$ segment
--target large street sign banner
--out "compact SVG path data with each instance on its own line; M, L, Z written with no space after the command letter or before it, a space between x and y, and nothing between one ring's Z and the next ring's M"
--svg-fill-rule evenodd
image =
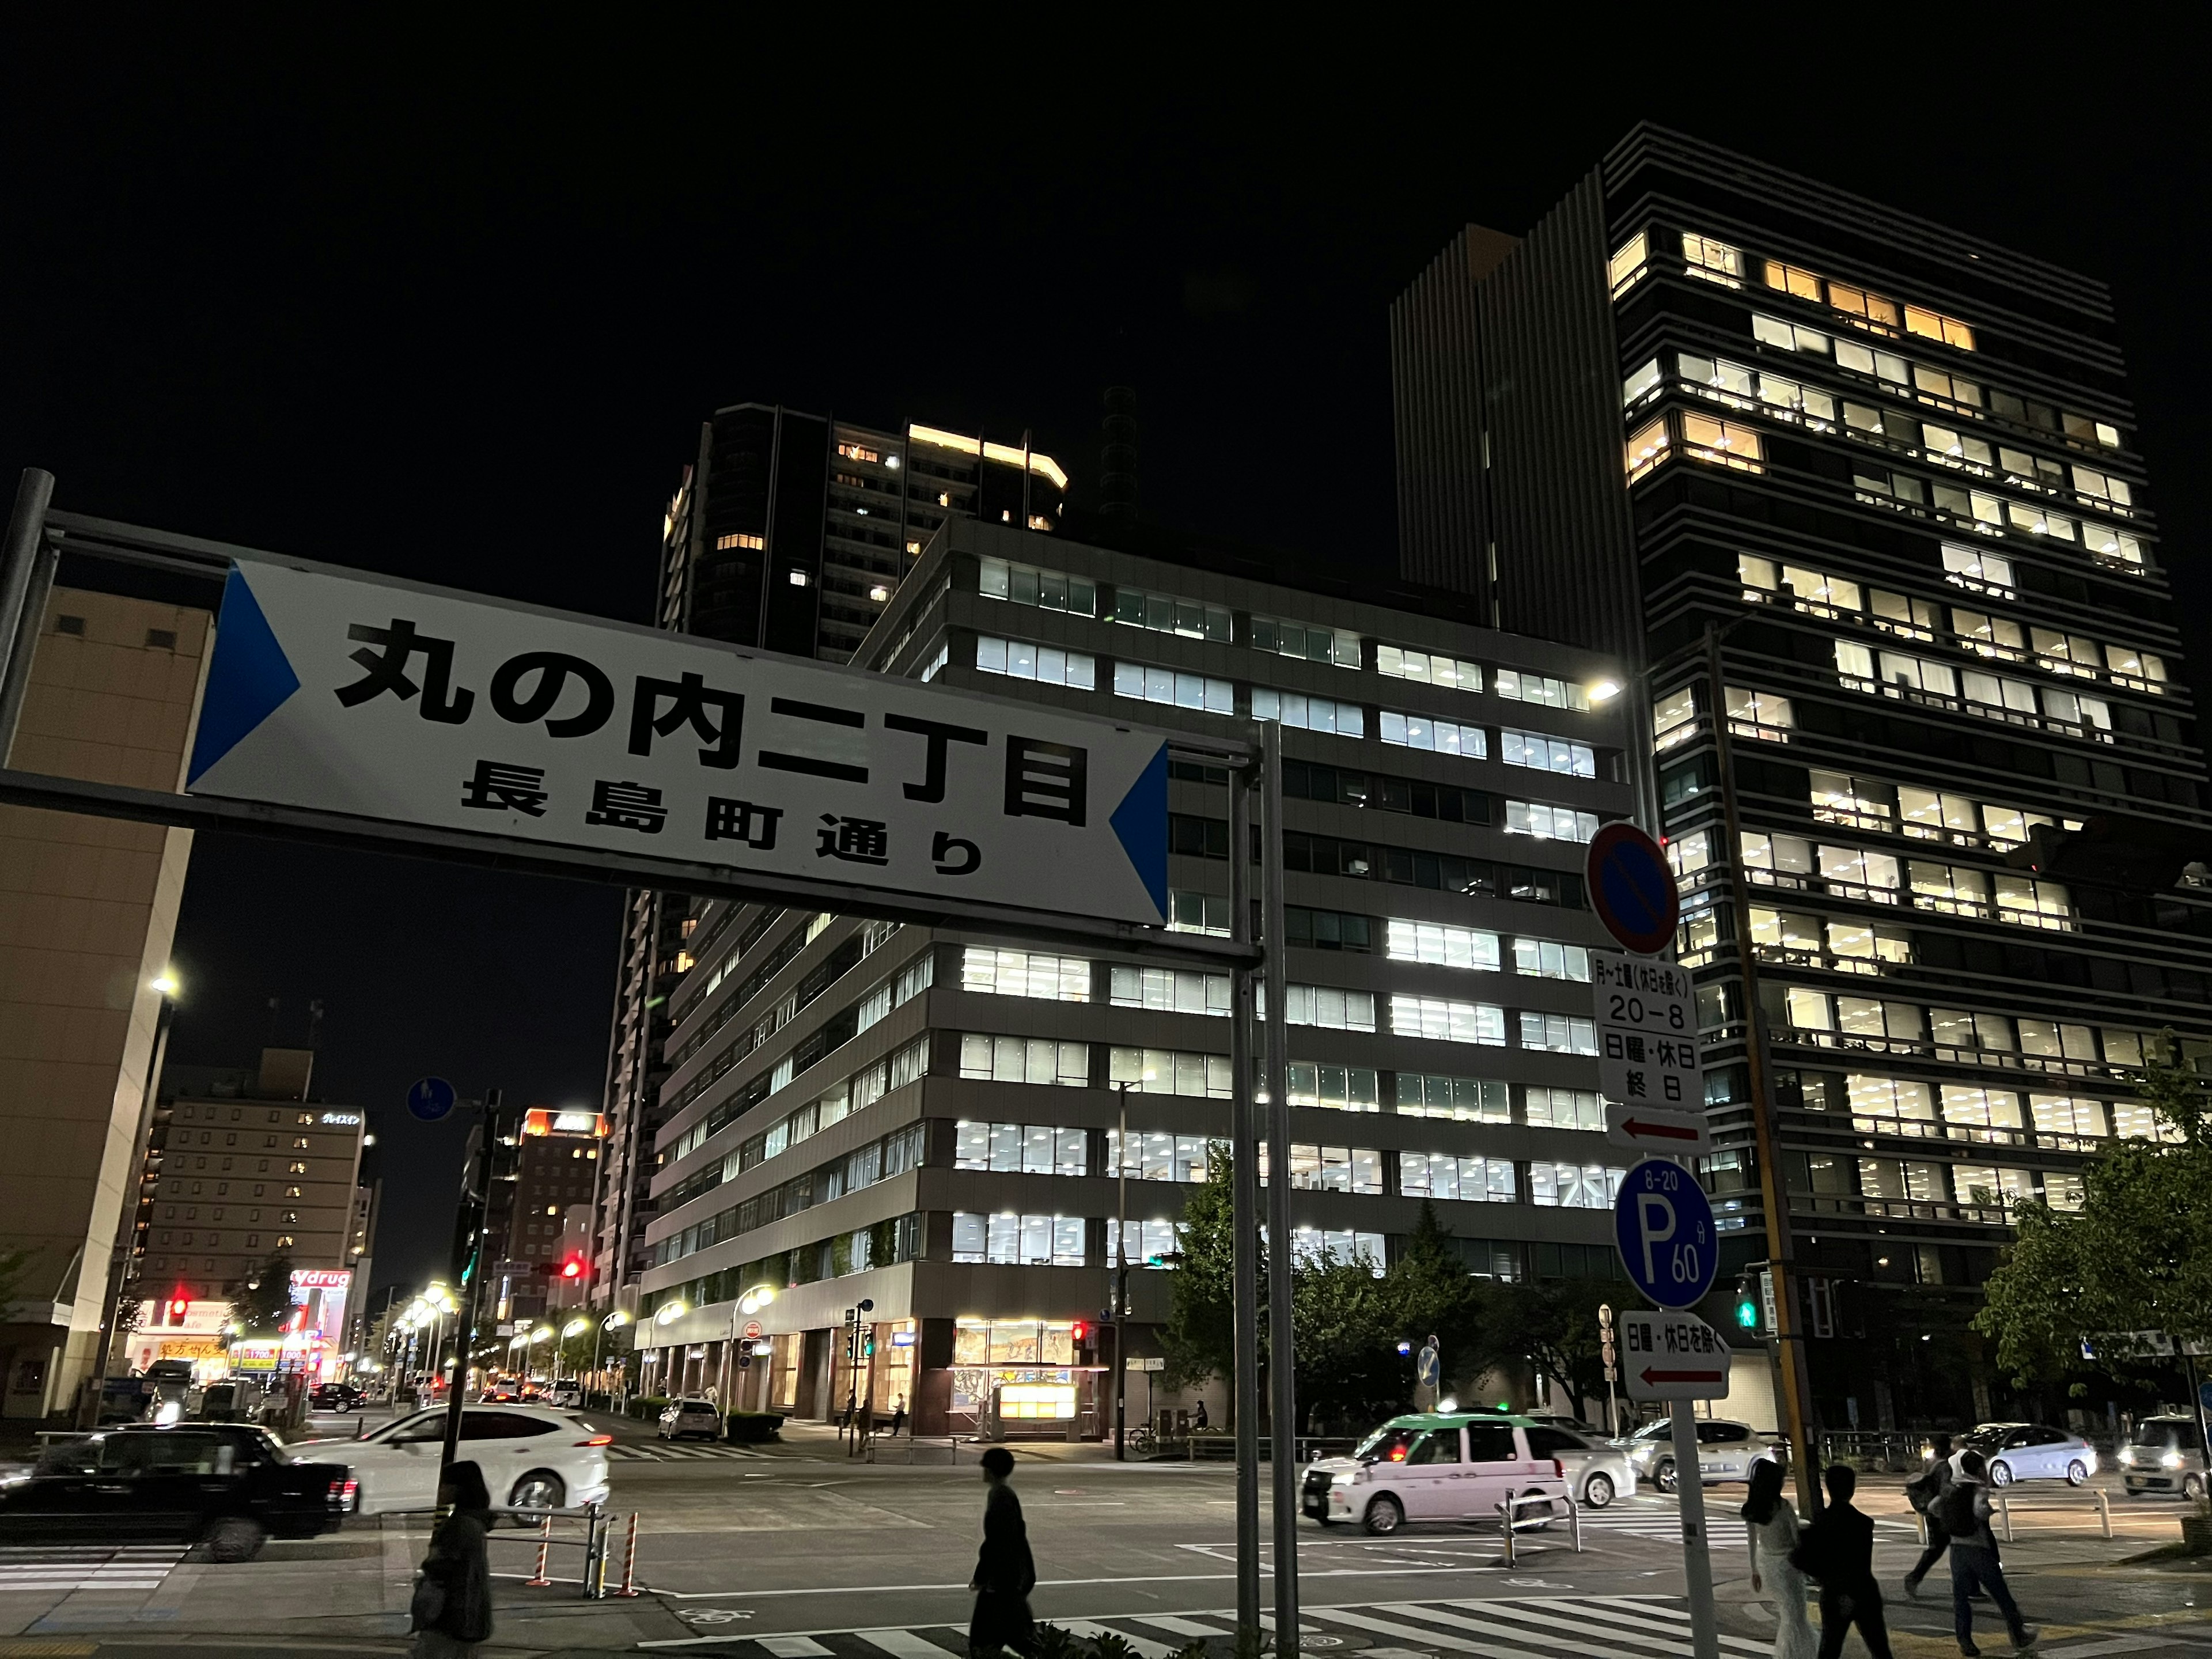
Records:
M874 887L901 893L1152 925L1166 915L1166 750L1161 734L1105 720L637 628L289 562L240 560L228 578L187 792L469 831Z

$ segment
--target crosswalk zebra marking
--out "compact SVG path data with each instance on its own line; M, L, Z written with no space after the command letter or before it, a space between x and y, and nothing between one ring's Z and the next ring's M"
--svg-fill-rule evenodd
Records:
M947 1650L905 1627L863 1630L854 1632L857 1637L898 1659L944 1659Z
M804 1636L767 1636L757 1638L763 1649L776 1659L830 1659L832 1651L811 1638Z
M1145 1614L1134 1616L1144 1623L1173 1634L1193 1638L1208 1637L1225 1633L1214 1626L1199 1623L1188 1618L1166 1614Z
M149 1591L157 1589L188 1553L188 1546L87 1546L0 1547L0 1591L46 1591L89 1589Z

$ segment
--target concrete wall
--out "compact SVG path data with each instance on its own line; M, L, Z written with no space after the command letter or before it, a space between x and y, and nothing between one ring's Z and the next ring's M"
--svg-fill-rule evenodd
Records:
M30 809L0 807L0 1132L10 1154L0 1170L0 1251L31 1250L0 1333L7 1368L6 1415L38 1416L66 1408L94 1368L117 1232L136 1174L138 1136L161 1001L150 982L166 970L191 843L190 831ZM21 769L165 791L179 789L204 679L213 620L204 611L58 588L50 596L9 764Z

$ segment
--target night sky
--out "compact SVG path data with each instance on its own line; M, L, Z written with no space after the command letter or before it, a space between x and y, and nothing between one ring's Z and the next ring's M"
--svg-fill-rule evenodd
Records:
M2212 583L2196 550L2211 518L2201 212L2208 178L2197 89L2099 83L2094 64L1945 60L1936 81L1829 38L1790 62L1791 91L1701 55L1547 87L1539 65L1486 54L1483 75L1431 71L1415 42L1406 82L1239 84L1191 64L1188 91L1158 90L1131 64L1109 98L1062 82L1048 46L1018 70L906 61L830 81L762 42L680 31L576 43L565 62L447 38L234 37L144 12L75 38L0 28L0 483L29 464L58 474L57 507L605 616L646 620L662 510L713 407L754 398L889 426L912 418L1018 442L1024 427L1085 485L1096 477L1100 389L1124 380L1139 392L1143 509L1159 520L1387 570L1395 560L1386 304L1465 221L1522 232L1638 118L1652 118L2097 276L2115 289L2173 580L2202 631ZM602 1082L619 896L596 889L206 836L196 846L175 953L185 988L172 1053L190 1063L246 1063L265 1041L304 1042L311 998L321 1000L319 1093L370 1111L387 1176L379 1283L441 1269L457 1176L458 1136L413 1124L400 1101L423 1073L551 1104L596 1102ZM2139 47L2112 39L2094 57L2133 63Z

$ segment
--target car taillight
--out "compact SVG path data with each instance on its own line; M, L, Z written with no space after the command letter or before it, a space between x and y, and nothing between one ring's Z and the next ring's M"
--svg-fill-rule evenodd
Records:
M1562 1460L1556 1457L1552 1460L1555 1479L1564 1480L1564 1468Z
M574 1443L580 1448L601 1447L611 1444L614 1439L611 1433L600 1433Z

